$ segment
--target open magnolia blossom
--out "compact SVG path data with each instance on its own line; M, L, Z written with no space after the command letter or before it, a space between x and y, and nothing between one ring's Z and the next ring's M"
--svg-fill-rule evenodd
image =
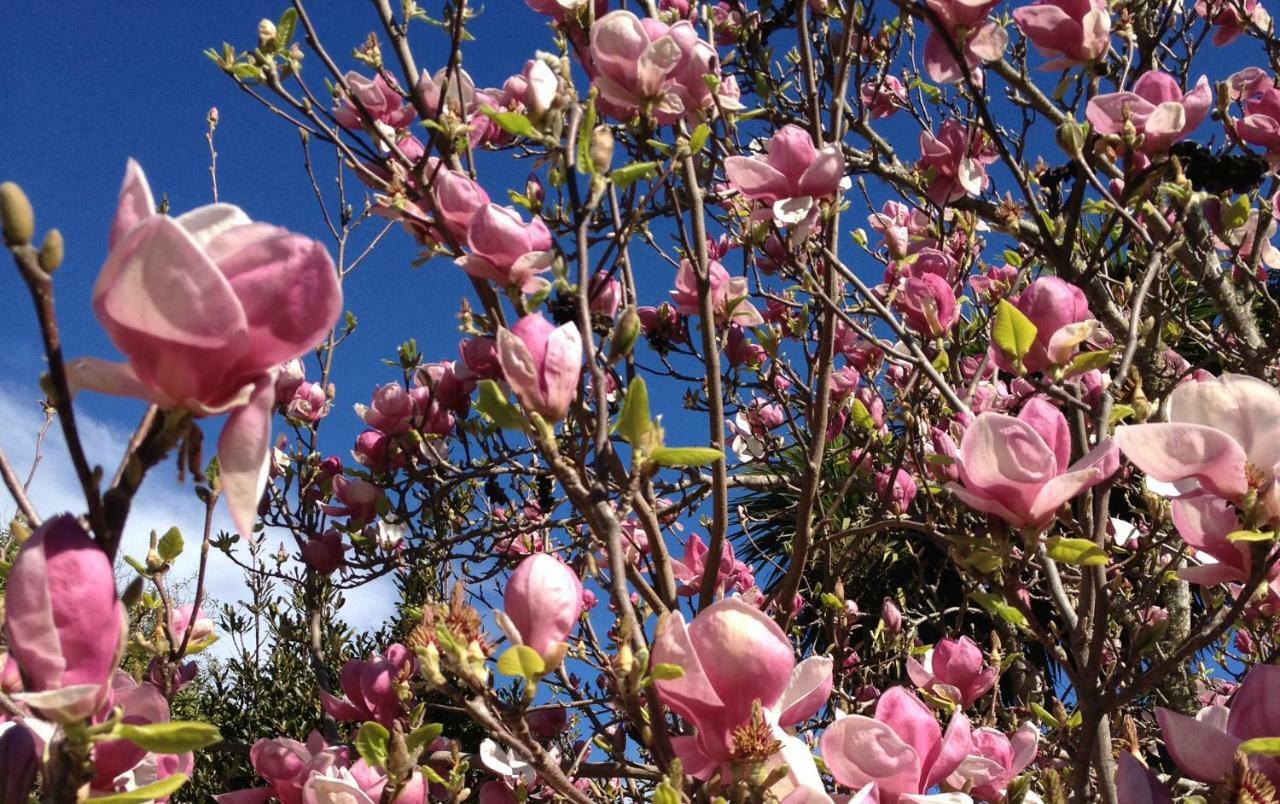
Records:
M725 172L730 184L747 198L771 205L774 219L781 226L798 223L807 217L816 199L834 195L839 191L844 174L844 161L835 145L815 148L811 135L799 126L788 125L781 128L765 145L763 155L728 157L725 161Z
M1166 422L1118 427L1115 440L1128 459L1154 480L1173 486L1159 488L1170 497L1200 491L1238 504L1260 527L1280 520L1280 488L1275 481L1280 470L1280 392L1268 384L1251 377L1227 374L1212 380L1183 382L1168 396Z
M787 777L775 794L785 794L795 786L822 787L808 749L785 729L805 721L824 706L831 692L833 663L830 658L814 656L796 664L791 643L779 627L759 609L737 598L727 598L706 608L687 625L681 612L672 612L659 626L650 656L654 666L672 664L682 669L682 676L654 681L662 701L694 728L694 734L672 737L672 745L688 773L705 779L722 766L772 743L783 753L777 760L788 767Z
M1258 738L1273 738L1280 734L1280 667L1260 664L1252 668L1236 691L1229 705L1212 704L1203 708L1192 718L1164 708L1157 708L1156 713L1162 734L1171 756L1184 774L1201 782L1218 783L1227 778L1233 771L1237 749L1243 741ZM1249 757L1249 766L1273 784L1280 784L1280 759L1266 754L1254 754Z
M252 221L241 208L224 203L203 206L174 218L156 213L152 193L140 166L130 159L109 238L109 254L94 287L92 308L107 334L129 362L121 364L83 357L68 366L74 387L139 398L168 409L184 409L197 416L228 414L218 441L221 487L238 531L250 534L267 477L275 377L281 364L308 352L327 335L342 311L342 294L332 262L320 243L280 228Z
M1013 527L1030 532L1041 530L1054 519L1060 506L1114 474L1119 467L1119 454L1115 441L1105 439L1074 464L1070 463L1072 442L1066 419L1058 409L1042 398L1036 397L1027 402L1017 417L988 412L978 415L965 431L961 441L958 465L961 482L946 486L962 501L973 508L998 516Z
M125 611L118 598L110 562L73 516L63 515L48 521L23 544L6 576L4 607L4 640L20 677L20 692L14 696L47 719L63 722L79 721L96 713L109 700L113 675L124 650Z
M986 664L982 650L967 636L962 636L957 640L943 639L925 653L921 661L911 658L907 660L907 674L917 687L966 708L991 689L998 676L998 669Z

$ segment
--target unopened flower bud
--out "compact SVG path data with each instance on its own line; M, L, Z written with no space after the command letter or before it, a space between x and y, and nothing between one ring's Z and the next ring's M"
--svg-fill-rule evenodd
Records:
M10 246L27 245L34 235L34 212L26 195L15 182L0 183L0 223L5 243Z
M614 147L614 140L610 128L602 125L596 127L591 134L589 149L590 158L597 173L607 173L611 166Z
M1083 126L1074 120L1070 120L1060 125L1056 130L1056 140L1061 149L1069 156L1076 157L1081 154L1085 141L1085 131Z
M258 47L265 52L274 52L278 46L276 39L276 27L273 22L267 19L260 20L258 28Z
M64 243L63 238L58 229L51 229L45 236L38 255L38 260L41 267L46 273L53 273L61 264L64 257Z
M624 358L631 353L640 332L641 324L636 308L629 305L621 314L616 321L609 353L609 359L611 363Z
M219 121L219 109L215 106L210 108L207 114L207 122L211 129L216 127Z

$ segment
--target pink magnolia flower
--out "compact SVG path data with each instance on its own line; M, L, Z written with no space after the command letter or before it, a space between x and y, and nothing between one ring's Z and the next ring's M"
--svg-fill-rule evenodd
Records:
M672 746L688 773L706 780L718 767L733 760L736 749L734 731L751 723L753 707L759 705L765 726L783 746L783 761L789 766L792 783L821 785L805 744L782 730L809 719L824 706L832 690L832 659L814 656L797 664L790 640L770 617L738 598L727 598L704 609L688 624L679 610L661 617L650 656L653 664L673 664L683 668L682 678L656 680L654 685L662 702L695 729L695 734L672 737Z
M1069 363L1079 344L1096 332L1097 322L1093 319L1083 290L1054 276L1040 276L1011 301L1036 327L1035 341L1021 363L1026 372L1034 372ZM1016 368L993 341L989 351L991 363L1010 374L1018 373Z
M1038 749L1039 731L1033 723L1027 722L1018 728L1011 737L991 728L980 728L973 731L971 752L960 764L946 782L952 787L967 790L977 799L989 801L1003 801L1009 785L1035 759Z
M492 338L480 336L467 339L459 343L459 353L466 368L476 379L486 379L501 380L502 372L498 356L496 341Z
M537 120L542 118L555 102L559 91L560 80L555 71L543 59L529 59L521 73L508 79L503 85L504 106L510 108L518 106L523 108L531 118Z
M955 703L965 709L989 691L995 684L998 674L997 668L987 664L982 650L967 636L961 636L959 640L943 639L925 653L922 663L911 656L907 660L907 674L916 686Z
M672 573L678 583L677 594L684 596L698 595L703 577L709 568L706 560L708 548L699 536L693 534L686 542L683 560L672 560ZM742 593L754 585L754 577L749 567L735 558L732 544L725 540L716 575L715 590L724 591L732 588Z
M325 510L329 515L339 517L346 516L353 522L368 522L376 518L377 504L382 497L382 491L375 485L361 478L349 479L343 475L333 479L333 492L339 504L326 506Z
M970 276L968 283L978 300L985 304L994 305L1002 298L1006 297L1013 286L1019 272L1017 268L1006 264L1001 266L991 266L983 273Z
M523 222L518 212L511 208L488 203L476 211L467 228L467 244L471 253L458 259L457 263L471 276L492 281L501 287L525 288L536 275L548 269L552 258L552 236L541 218L535 216L530 223Z
M1192 91L1184 93L1174 77L1155 69L1141 75L1133 85L1132 90L1103 94L1090 99L1086 111L1086 118L1096 131L1105 135L1123 135L1127 123L1144 138L1136 150L1147 155L1160 153L1191 134L1207 115L1213 101L1212 92L1207 78L1202 75Z
M350 70L344 77L347 86L350 90L351 97L343 96L338 107L333 110L334 119L344 128L357 129L362 127L362 115L355 102L359 102L371 118L369 122L397 129L406 127L415 119L416 113L413 107L405 102L398 89L388 84L380 72L372 79Z
M1214 380L1184 383L1175 387L1168 398L1168 422L1117 427L1116 440L1126 457L1153 480L1175 484L1168 497L1198 490L1240 504L1251 491L1257 494L1259 522L1280 521L1280 485L1275 482L1280 469L1280 392L1265 382L1248 376L1228 374Z
M863 83L859 91L859 97L873 119L886 119L909 105L906 89L899 78L887 74L881 79L871 79Z
M905 324L911 329L927 338L938 338L948 333L960 319L960 312L954 290L948 281L936 274L926 273L918 276L908 276L893 296L893 306L903 317Z
M353 406L355 412L367 426L390 435L398 435L412 429L417 412L415 403L408 389L398 382L389 382L375 389L369 406L359 403Z
M809 133L797 125L787 124L773 134L765 148L765 154L748 157L737 155L725 159L725 172L729 183L747 198L772 205L775 219L787 223L797 223L808 215L816 199L834 195L839 191L844 168L843 157L837 145L827 145L820 149L816 148Z
M549 669L553 669L561 663L568 646L566 640L576 625L582 610L583 590L577 574L557 556L549 553L534 553L523 560L512 574L505 589L503 611L495 615L512 643L526 645L543 657Z
M1109 46L1111 19L1106 0L1038 0L1031 4L1017 8L1012 13L1015 22L1041 55L1051 60L1042 69L1051 70L1065 69L1075 64L1094 61L1105 54Z
M194 610L194 604L186 604L173 609L170 618L170 631L177 642L176 647L180 644L190 625L191 631L188 644L193 647L215 636L215 627L213 621L205 616L203 610Z
M600 92L601 98L621 118L639 111L653 111L661 122L672 122L679 117L709 111L717 103L727 109L741 109L736 81L733 77L721 78L715 96L703 76L721 76L715 47L700 39L694 26L685 19L670 26L653 18L640 19L630 11L617 10L597 19L590 31L590 51L593 82Z
M498 358L506 380L526 410L536 412L551 423L564 418L576 392L582 368L583 349L580 335L575 324L568 323L556 328L539 313L523 316L511 329L500 328L497 335Z
M1233 88L1238 88L1234 94L1243 106L1245 116L1238 120L1233 118L1231 122L1238 136L1245 142L1265 148L1268 158L1273 161L1280 160L1280 89L1276 88L1271 77L1256 68L1248 68L1232 76L1229 81Z
M930 200L940 205L969 196L975 196L986 190L990 183L985 166L996 161L998 156L988 137L979 129L972 129L953 119L947 119L941 126L936 136L928 131L922 131L919 137L921 156L917 164L919 169L926 172L929 178L927 193Z
M749 292L746 277L732 277L719 261L711 260L708 265L711 300L717 326L723 326L735 322L747 328L765 323L758 310L748 299ZM696 315L700 313L696 274L693 264L688 260L683 260L677 272L674 289L670 294L678 312L685 315Z
M857 790L871 784L879 804L892 804L911 800L902 797L923 794L955 772L973 747L970 722L958 708L944 733L927 706L906 688L894 687L884 693L876 705L874 718L854 714L838 719L828 727L819 740L823 760L838 784Z
M1229 44L1246 31L1249 26L1254 26L1263 31L1267 30L1271 20L1270 16L1259 0L1244 0L1242 4L1231 0L1197 0L1195 7L1196 14L1210 22L1214 27L1212 41L1215 46L1223 46Z
M1229 707L1219 704L1213 704L1202 709L1192 718L1162 707L1156 709L1156 713L1166 747L1174 762L1185 775L1195 780L1211 784L1220 783L1233 768L1237 747L1245 740L1280 735L1280 667L1260 664L1252 668L1236 691ZM1280 784L1280 758L1255 754L1249 757L1249 766L1275 784Z
M917 493L917 486L910 473L902 469L892 470L886 467L876 474L874 481L877 495L882 499L887 499L889 503L889 510L898 515L902 515L908 510Z
M1017 418L1000 413L987 412L978 415L964 433L960 447L959 469L961 484L948 484L948 488L964 503L977 510L996 515L1015 528L1033 531L1041 530L1054 520L1061 505L1108 478L1119 468L1119 454L1114 439L1105 439L1074 464L1070 465L1071 439L1067 422L1061 411L1042 398L1036 397L1026 403Z
M438 164L431 164L426 175L431 179L431 189L436 215L436 220L455 240L464 241L472 220L480 210L487 208L490 202L487 192L464 172L448 168Z
M616 314L622 299L622 285L616 278L610 277L607 272L602 271L596 273L588 285L589 306L591 311L611 318Z
M339 699L321 689L321 701L325 710L336 720L353 722L376 721L389 729L396 720L405 714L405 707L400 697L399 687L417 669L414 655L404 645L392 644L384 654L374 653L364 660L351 659L345 663L340 674L340 684L346 699Z
M1252 570L1252 551L1248 543L1228 541L1228 534L1244 528L1235 509L1224 500L1207 494L1193 494L1172 500L1171 516L1179 536L1196 551L1200 564L1179 568L1178 575L1189 582L1199 584L1240 583L1249 578Z
M6 577L4 634L9 654L21 671L25 692L18 697L43 717L61 722L80 721L96 712L109 697L111 680L124 648L125 612L118 598L111 563L72 515L61 515L45 522L21 547Z
M276 377L275 388L277 405L287 405L294 395L297 389L306 381L304 364L300 359L294 358L282 363Z
M329 528L322 535L309 538L301 547L301 556L303 561L313 570L326 576L345 566L345 549L341 533L335 529Z
M319 383L303 382L295 390L285 409L286 416L292 421L313 424L321 420L330 412L331 408L326 390Z
M931 80L943 83L956 83L964 80L964 71L953 55L947 40L955 43L977 84L981 85L981 64L1002 58L1009 36L1002 26L987 17L999 0L926 0L926 5L936 16L941 29L931 26L924 50L925 71Z
M880 212L871 214L867 220L872 229L880 233L885 245L891 256L898 258L906 257L911 249L911 241L922 236L930 225L930 217L921 211L897 201L886 201Z
M342 296L334 267L322 244L267 224L252 222L240 208L221 203L202 207L175 218L156 214L154 200L140 166L129 162L109 240L109 254L93 291L94 312L114 345L127 357L128 364L116 364L86 357L69 366L75 387L140 398L168 408L184 408L199 416L230 412L218 441L221 487L238 531L250 533L268 474L271 414L275 401L274 381L281 363L306 353L325 337L342 311Z

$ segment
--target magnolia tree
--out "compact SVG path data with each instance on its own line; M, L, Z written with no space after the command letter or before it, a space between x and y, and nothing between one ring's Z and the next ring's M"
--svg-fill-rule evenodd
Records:
M1280 482L1280 307L1271 282L1280 205L1280 40L1258 0L1034 0L761 0L527 0L546 23L512 61L502 85L484 89L462 64L486 45L470 35L479 6L373 0L364 42L332 42L301 0L245 41L208 51L211 61L303 141L298 193L319 198L326 236L313 241L216 202L175 215L130 161L114 213L101 211L109 252L92 291L92 312L122 360L64 357L55 306L63 244L55 229L39 238L32 209L16 184L0 186L4 241L33 300L49 366L41 382L85 497L78 511L37 511L2 453L0 471L18 511L9 528L0 661L0 799L129 802L215 795L219 802L631 801L828 802L1277 802L1280 782ZM473 290L428 344L404 343L374 389L334 387L330 375L358 321L343 303L343 279L395 237L416 243L422 274L465 273ZM290 612L268 638L281 663L258 698L294 714L245 734L252 711L215 711L183 695L222 687L227 666L262 670L233 605L214 623L205 572L213 550L232 557L255 595ZM171 530L142 557L120 550L131 502L145 477L174 456L206 519L194 585L172 576L184 539ZM144 414L119 468L104 472L79 438L74 403L93 393L131 397ZM397 614L361 644L334 635L343 593L388 575L397 579ZM329 420L363 421L354 446L320 438ZM316 180L320 151L336 155L336 182ZM195 660L221 633L235 648ZM237 532L213 532L221 508Z

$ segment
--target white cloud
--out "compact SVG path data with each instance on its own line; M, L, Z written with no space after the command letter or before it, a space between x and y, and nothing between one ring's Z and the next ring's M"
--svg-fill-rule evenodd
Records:
M150 531L162 533L174 525L182 531L187 547L172 572L175 583L191 580L185 597L194 595L194 578L198 568L199 541L203 532L203 506L194 493L190 476L179 486L172 459L151 470L132 504L120 552L142 560L148 552ZM83 498L56 419L49 429L41 450L42 458L28 494L42 518L66 511L81 513L86 509ZM0 383L0 444L20 478L25 478L34 456L36 436L44 420L36 390ZM83 404L77 407L77 424L88 459L110 476L124 453L131 431L93 416ZM340 616L357 629L375 628L392 612L396 599L394 587L389 577L348 592ZM211 550L206 579L207 593L220 602L232 602L246 597L242 570L218 550ZM0 513L6 523L17 507L6 488L0 483ZM215 511L214 532L233 529L223 504ZM282 538L269 537L264 548L273 551ZM231 646L225 637L214 647L214 652Z

